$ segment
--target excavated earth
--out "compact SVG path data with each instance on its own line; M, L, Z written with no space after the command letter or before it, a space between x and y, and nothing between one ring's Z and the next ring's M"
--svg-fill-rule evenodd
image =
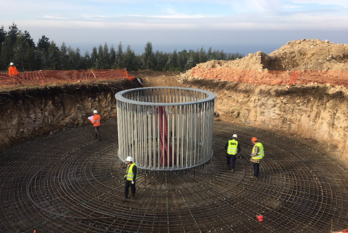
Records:
M242 70L260 70L265 69L277 71L307 70L348 70L348 44L337 44L327 41L322 41L315 39L303 39L301 40L295 40L288 43L277 50L269 54L268 55L260 51L254 54L249 54L243 58L230 61L220 61L214 60L204 63L199 64L194 68L214 68L225 67L234 68ZM190 71L185 74L191 74Z
M347 137L347 88L328 85L296 85L292 87L260 85L216 80L206 80L201 77L193 77L191 70L182 74L176 73L141 71L130 74L142 80L142 84L126 80L95 84L82 84L45 88L13 90L0 93L0 105L3 113L0 120L0 199L0 232L93 232L261 232L263 227L264 232L326 232L342 230L348 227L348 196L347 147L344 142ZM117 158L117 136L117 116L114 95L117 91L141 86L173 86L200 88L216 93L215 119L213 143L214 155L210 163L193 170L160 173L140 171L135 200L125 200L123 178L125 170ZM257 53L235 61L210 61L198 67L234 66L241 69L272 69L277 70L322 69L346 69L347 45L336 45L327 41L309 40L292 41L269 55ZM265 147L266 155L261 166L260 178L256 180L251 179L252 167L249 161L252 144L249 139L254 136L258 137ZM237 159L235 174L226 167L224 145L233 133L237 133L243 150ZM102 114L101 141L93 138L93 128L87 119L95 107ZM256 215L264 215L263 225L258 222Z

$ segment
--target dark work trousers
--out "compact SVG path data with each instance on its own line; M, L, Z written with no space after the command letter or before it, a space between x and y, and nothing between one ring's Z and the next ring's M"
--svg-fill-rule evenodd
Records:
M96 138L100 138L100 134L99 130L100 126L95 126L95 136Z
M129 189L130 186L131 188L131 192L133 197L135 194L136 190L135 186L136 182L134 180L134 184L131 184L131 181L126 180L125 183L125 191L124 191L126 199L128 197Z
M231 155L227 154L226 157L227 161L227 165L230 166L231 164L231 169L235 169L235 163L237 155Z
M259 165L261 164L257 163L253 163L254 176L257 177L258 177L259 173Z

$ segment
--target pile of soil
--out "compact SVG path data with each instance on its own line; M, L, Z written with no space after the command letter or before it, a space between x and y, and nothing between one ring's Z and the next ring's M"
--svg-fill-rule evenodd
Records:
M325 42L317 39L303 39L301 40L297 40L290 42L268 55L263 52L259 52L252 54L250 54L243 58L229 61L214 60L199 64L192 69L199 68L219 68L226 67L243 70L256 70L260 71L265 70L290 71L299 70L343 70L348 71L348 44L335 44L326 40ZM190 70L181 77L187 77L192 76L192 70Z
M304 39L290 42L268 55L262 52L250 54L243 58L232 61L219 61L215 60L200 64L180 76L179 81L186 86L208 90L213 92L217 95L215 108L216 118L259 128L265 130L269 130L278 134L296 136L302 139L308 139L320 142L325 148L321 149L341 160L347 160L348 145L344 142L348 136L347 130L348 126L346 104L348 97L348 91L346 83L348 71L348 44L336 44L326 41ZM295 86L288 86L296 69L298 76Z
M292 71L309 71L313 74L306 73L299 83L308 83L317 82L323 84L329 83L335 85L346 85L342 78L345 73L336 73L343 71L348 71L348 44L335 44L328 41L324 41L308 39L303 39L290 42L268 55L262 52L250 54L243 58L229 61L214 60L199 64L192 69L181 75L179 80L183 83L187 80L198 79L208 79L241 82L260 85L286 85L290 80L292 75ZM326 76L321 72L317 71L324 71L329 72ZM271 72L281 72L279 73L268 73Z

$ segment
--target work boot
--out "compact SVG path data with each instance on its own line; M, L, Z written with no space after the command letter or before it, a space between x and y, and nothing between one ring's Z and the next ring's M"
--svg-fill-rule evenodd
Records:
M125 194L125 199L128 199L128 194Z
M132 198L130 199L135 200L135 194L132 194Z
M231 169L231 173L234 173L234 169Z

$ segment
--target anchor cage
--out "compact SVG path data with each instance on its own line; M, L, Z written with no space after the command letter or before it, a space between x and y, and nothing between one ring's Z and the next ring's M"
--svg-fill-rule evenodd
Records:
M118 156L121 161L125 161L128 156L132 156L138 168L156 171L169 171L187 169L195 167L206 163L212 158L213 154L212 145L214 113L214 104L215 94L204 90L189 88L167 87L158 87L154 88L137 88L118 92L115 96L117 100L118 144Z

